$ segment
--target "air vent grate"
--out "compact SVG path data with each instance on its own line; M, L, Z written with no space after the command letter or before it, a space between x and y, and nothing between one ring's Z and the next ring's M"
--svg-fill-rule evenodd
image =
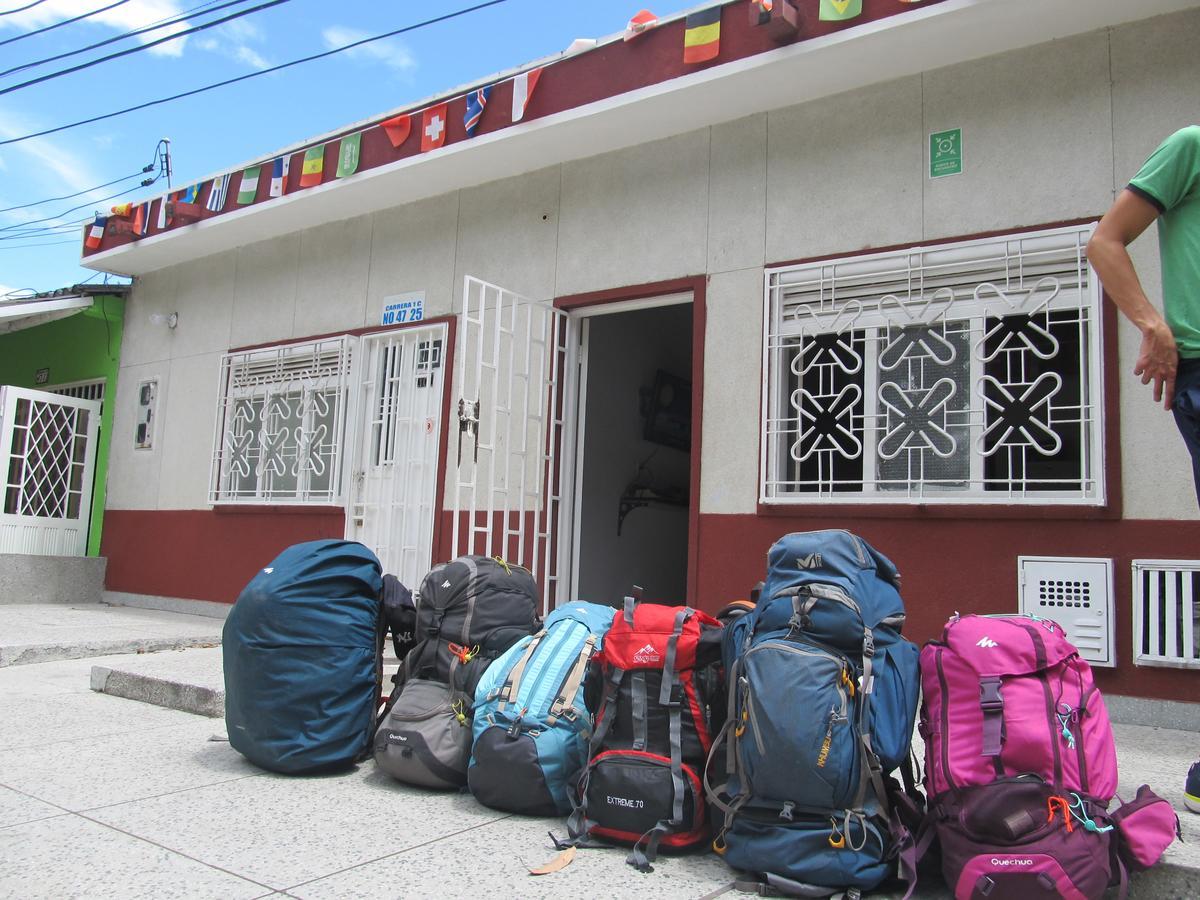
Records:
M1115 666L1115 649L1113 619L1112 562L1107 559L1040 557L1018 557L1020 605L1021 613L1052 619L1061 625L1069 638L1093 666Z

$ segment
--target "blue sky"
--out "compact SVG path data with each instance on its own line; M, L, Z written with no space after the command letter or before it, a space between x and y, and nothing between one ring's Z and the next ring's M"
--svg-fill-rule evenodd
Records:
M170 137L176 188L278 148L566 48L575 37L599 37L622 31L630 16L642 8L636 0L507 0L499 5L351 51L154 108L32 140L0 146L0 209L72 194L137 172L152 160L158 139ZM279 6L116 60L0 96L0 140L17 137L250 72L474 5L477 0L425 0L422 4L360 0L290 0ZM156 195L166 190L164 181L143 190L132 180L66 200L0 214L0 299L14 290L46 291L104 277L79 266L80 229L20 238L10 226L57 215L78 204L84 207L36 227L88 220L114 203ZM0 71L62 53L208 5L202 0L127 0L104 13L0 46ZM109 5L115 0L45 0L22 13L5 13L29 4L32 0L0 0L0 42ZM0 88L135 45L134 38L90 52L0 77ZM207 16L192 12L193 26L262 2L253 0ZM651 8L661 16L696 4L678 0ZM102 199L121 190L131 191L115 201ZM146 41L170 33L148 33Z

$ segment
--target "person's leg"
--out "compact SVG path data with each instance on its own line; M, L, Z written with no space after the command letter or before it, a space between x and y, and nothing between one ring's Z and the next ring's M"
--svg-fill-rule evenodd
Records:
M1191 457L1194 482L1198 504L1200 504L1200 359L1180 360L1175 390L1176 391L1172 409L1177 426Z

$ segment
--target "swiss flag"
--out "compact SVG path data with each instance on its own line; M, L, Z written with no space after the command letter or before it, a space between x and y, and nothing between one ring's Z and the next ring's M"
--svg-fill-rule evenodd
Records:
M424 152L441 147L445 141L447 122L447 103L442 103L424 110L422 114L422 126L420 152Z

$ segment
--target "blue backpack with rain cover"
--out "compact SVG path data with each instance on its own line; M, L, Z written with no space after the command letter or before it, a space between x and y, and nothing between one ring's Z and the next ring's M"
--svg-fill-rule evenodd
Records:
M573 601L549 613L540 632L521 639L487 668L476 687L473 722L474 738L467 778L471 792L482 804L505 811L544 816L565 815L571 811L575 782L587 762L593 715L585 699L592 656L599 651L616 613L612 607Z
M238 598L225 623L222 642L225 685L226 722L230 744L258 767L296 775L346 767L370 754L380 695L381 657L384 629L381 605L382 574L379 559L362 544L341 540L323 540L293 545L255 575Z
M710 789L710 799L726 814L715 845L732 867L763 874L775 887L812 896L872 889L895 871L898 857L912 865L907 822L914 821L909 798L888 775L899 768L913 794L908 761L919 691L918 648L899 634L905 617L895 565L860 538L845 531L822 531L784 536L768 552L768 575L757 607L728 626L722 648L729 688L727 726L711 753L709 770L726 772L725 785Z

